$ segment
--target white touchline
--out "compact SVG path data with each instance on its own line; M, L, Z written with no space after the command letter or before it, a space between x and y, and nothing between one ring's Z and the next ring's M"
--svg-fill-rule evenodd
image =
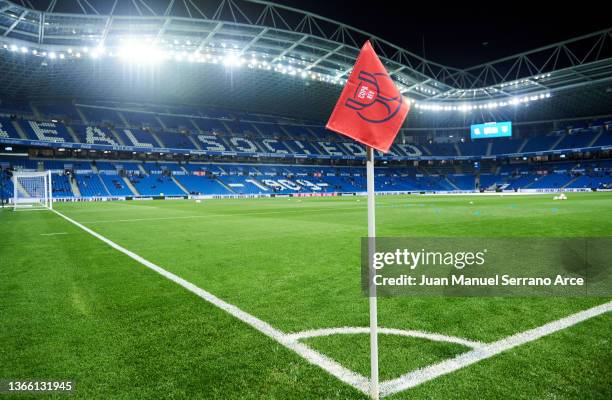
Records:
M505 338L460 355L454 358L413 371L398 378L381 383L381 395L390 395L416 386L440 376L444 375L480 361L494 356L514 347L533 341L542 337L567 328L596 316L612 311L612 301L611 301L546 324Z
M42 233L39 235L46 236L50 236L61 235L65 235L69 233L65 232L57 232L55 233Z
M335 361L299 342L288 335L265 322L231 304L226 302L206 291L117 244L74 220L55 210L50 210L93 236L145 266L174 282L219 308L268 336L287 348L295 352L312 364L316 365L325 370L332 375L364 393L368 391L369 382L367 378L344 367Z
M529 330L515 334L495 342L486 344L474 341L432 333L386 328L379 328L383 333L419 337L432 340L452 342L465 345L474 349L456 357L410 372L395 379L385 381L380 384L381 396L388 396L414 387L441 376L494 356L514 347L536 340L542 337L567 328L599 315L612 311L612 301L611 301ZM345 383L355 388L365 394L369 394L369 378L348 369L326 356L299 342L302 338L312 337L337 330L337 333L359 333L370 328L352 327L323 329L287 334L273 327L269 324L225 301L115 243L78 222L53 209L51 211L122 253L179 285L266 335L301 356L310 363L318 366Z

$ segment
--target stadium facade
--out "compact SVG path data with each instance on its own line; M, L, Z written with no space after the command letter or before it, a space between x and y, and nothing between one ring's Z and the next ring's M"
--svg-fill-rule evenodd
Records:
M136 1L12 2L0 0L0 165L3 169L2 198L9 199L15 191L9 176L16 170L51 171L55 199L92 199L208 196L331 195L365 192L364 148L323 128L364 39L370 39L397 85L412 104L412 110L389 154L378 154L378 192L428 192L609 190L612 186L612 28L474 67L459 69L435 63L355 28L309 13L263 1L211 1L202 7L190 1ZM470 140L469 125L493 121L513 121L513 137Z

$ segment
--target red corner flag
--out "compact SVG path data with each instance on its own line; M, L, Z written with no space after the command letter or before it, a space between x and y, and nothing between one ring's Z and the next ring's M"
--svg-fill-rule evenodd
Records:
M362 48L348 80L326 126L327 129L340 133L371 147L384 152L388 151L406 117L409 110L409 104L403 97L390 78L383 65L377 56L371 44L368 40Z

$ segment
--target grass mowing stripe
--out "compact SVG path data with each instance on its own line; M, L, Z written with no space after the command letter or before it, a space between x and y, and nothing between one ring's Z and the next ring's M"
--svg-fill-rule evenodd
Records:
M290 336L274 328L267 323L204 290L176 275L164 269L115 243L85 226L55 210L51 211L117 250L125 254L136 261L174 282L219 308L256 329L301 356L310 363L318 366L337 378L364 393L368 393L369 382L367 378L348 369L331 359L317 352L306 345L298 342Z
M243 212L230 214L217 214L195 215L185 216L163 217L136 218L130 219L101 220L85 221L82 223L90 224L105 223L128 222L153 221L160 220L191 219L217 217L232 217L256 215L271 215L275 214L298 213L310 212L331 211L346 210L359 209L363 209L363 207L341 207L331 210L328 208L306 208L298 210L288 210L266 211Z

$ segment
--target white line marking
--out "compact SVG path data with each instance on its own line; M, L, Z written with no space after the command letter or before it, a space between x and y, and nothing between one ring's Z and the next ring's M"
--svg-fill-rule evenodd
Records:
M181 286L273 339L285 347L295 352L310 363L318 366L345 383L355 388L365 394L369 394L369 379L362 375L348 369L328 357L297 341L296 334L287 334L273 327L267 323L204 290L115 243L78 222L55 210L51 211L117 250ZM612 311L612 301L588 309L530 330L515 334L495 342L483 345L452 359L446 360L406 374L398 378L382 382L380 387L382 396L386 396L406 390L441 376L455 371L480 361L494 356L514 347L533 341L550 334L562 330L599 315ZM444 336L432 334L440 338Z
M56 232L54 233L43 233L39 235L46 236L63 235L69 234L66 232Z
M296 341L288 335L265 322L231 304L226 302L206 291L130 251L72 219L55 210L51 210L56 214L112 247L128 256L136 261L186 289L273 339L285 347L295 352L309 362L320 367L343 382L346 383L364 393L368 393L369 379L346 368L337 362L303 344Z
M424 368L413 371L398 378L381 383L381 395L387 396L416 386L438 377L455 371L480 361L494 356L514 347L519 346L572 326L591 318L612 311L612 301L546 324L536 328L513 335L460 355L454 358L437 363Z
M379 327L378 329L379 333L409 337L413 337L427 339L433 341L454 343L457 344L472 348L479 348L485 346L486 344L477 341L473 341L457 337L449 336L421 331L389 328L383 328ZM370 334L370 327L341 327L339 328L326 328L299 332L287 335L297 340L301 340L314 337L326 336L340 334Z

